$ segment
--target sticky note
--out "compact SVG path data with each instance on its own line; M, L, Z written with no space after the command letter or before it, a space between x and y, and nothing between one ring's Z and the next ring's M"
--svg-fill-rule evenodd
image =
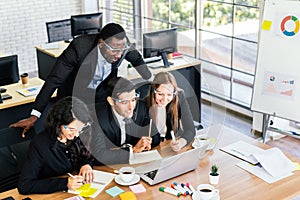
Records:
M136 193L134 194L139 193L146 192L146 188L141 184L135 184L137 185L129 186L129 187L133 193Z
M264 20L262 24L262 30L270 30L271 29L272 21Z
M120 199L123 200L136 200L136 197L133 192L129 191L130 192L126 192L119 195Z
M106 193L113 197L114 197L122 193L125 193L123 192L125 191L120 188L116 186L115 186L111 188L106 190Z
M300 164L298 162L294 162L294 164L296 167L295 171L296 170L300 170Z
M95 188L91 187L91 184L85 184L83 185L79 188L75 190L81 194L78 195L85 197L90 197L97 192L97 188Z

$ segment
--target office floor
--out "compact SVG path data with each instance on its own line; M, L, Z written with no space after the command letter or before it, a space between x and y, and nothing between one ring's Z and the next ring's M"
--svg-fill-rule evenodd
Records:
M252 135L251 129L252 127L252 119L244 116L240 114L233 111L229 111L219 106L213 105L204 101L202 104L202 111L201 115L202 125L205 127L216 124L222 124L250 137L252 137L256 139L261 140L261 138L257 136ZM271 140L266 143L271 146L280 148L282 151L287 152L292 155L296 157L300 158L300 140L298 139L286 136L278 140Z

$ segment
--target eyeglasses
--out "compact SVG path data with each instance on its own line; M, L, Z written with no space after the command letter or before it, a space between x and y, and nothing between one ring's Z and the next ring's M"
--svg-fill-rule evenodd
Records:
M117 99L112 97L112 99L116 102L121 103L123 105L127 105L129 102L134 103L137 101L140 96L139 92L138 94L137 92L134 97L130 99L124 100Z
M122 53L130 48L129 44L127 43L125 44L125 48L121 49L117 48L113 48L108 44L104 41L103 42L107 48L115 54L120 53Z
M162 96L166 96L172 98L176 95L177 91L175 89L172 94L171 92L169 93L165 93L158 91L157 90L155 87L153 92L159 96L162 97Z
M71 131L72 132L78 131L79 133L80 134L84 132L88 129L90 129L88 128L92 125L88 122L86 123L82 126L78 129L79 128L68 127L67 125L63 125L64 129L67 130Z

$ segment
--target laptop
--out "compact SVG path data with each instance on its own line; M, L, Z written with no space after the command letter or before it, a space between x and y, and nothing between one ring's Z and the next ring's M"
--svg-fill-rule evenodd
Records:
M150 185L154 185L156 184L172 178L180 175L195 169L198 165L208 145L202 146L204 147L194 149L172 156L146 164L135 168L136 173L146 182Z

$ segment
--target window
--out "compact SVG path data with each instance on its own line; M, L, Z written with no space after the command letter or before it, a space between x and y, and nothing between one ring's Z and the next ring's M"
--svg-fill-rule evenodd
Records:
M259 6L257 0L204 0L200 1L194 0L146 0L142 1L134 0L117 0L109 1L107 0L101 8L106 11L107 21L113 21L124 25L140 43L142 33L166 28L178 27L178 51L188 56L192 56L201 60L203 72L202 77L202 91L232 102L241 106L249 108L250 104L255 70L259 23Z

